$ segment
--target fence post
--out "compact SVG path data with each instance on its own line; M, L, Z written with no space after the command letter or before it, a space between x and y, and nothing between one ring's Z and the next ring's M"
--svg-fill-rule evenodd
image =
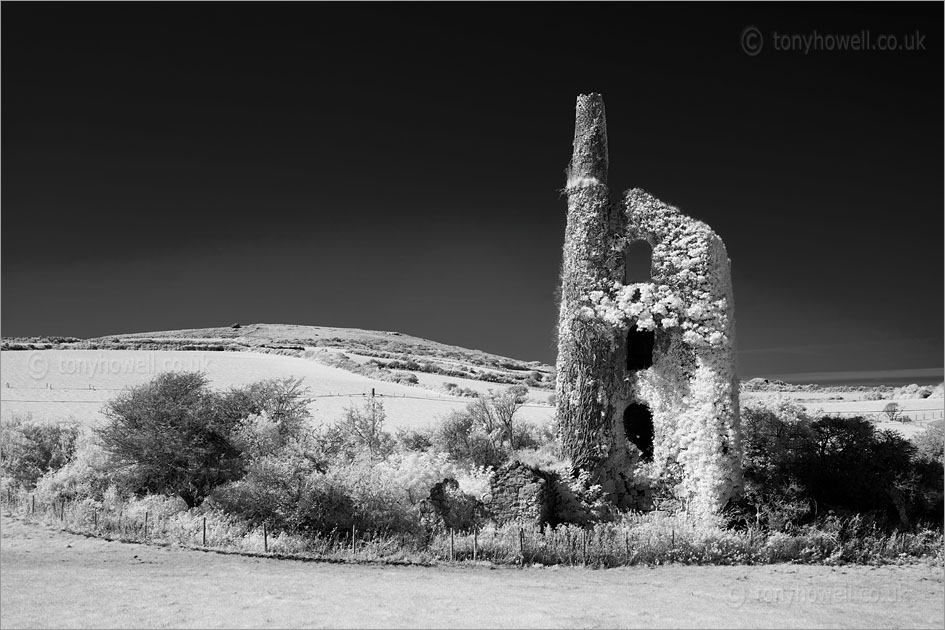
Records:
M452 527L450 529L450 542L449 559L450 563L454 561L454 531Z
M60 506L60 522L64 522L65 500L66 499L61 499Z
M149 513L150 512L146 511L144 519L143 536L146 541L147 538L147 529L148 525Z
M31 514L35 514L35 495L31 493Z
M631 552L630 547L629 536L629 532L625 533L625 541L627 558L626 561L628 565L630 564Z
M474 528L473 552L473 560L476 561L478 554L478 527Z
M352 527L352 554L356 554L356 527L354 524Z
M264 549L264 553L268 553L268 536L267 527L265 523L263 523L263 529Z
M583 528L582 533L582 562L585 566L587 563L587 530Z
M524 564L525 560L524 545L524 529L520 527L519 531L520 555L521 559L521 563Z
M97 510L93 510L93 533L97 533L98 527L97 528L98 514L98 510L96 509Z
M206 526L206 517L203 517L202 522L202 546L206 547L207 545Z

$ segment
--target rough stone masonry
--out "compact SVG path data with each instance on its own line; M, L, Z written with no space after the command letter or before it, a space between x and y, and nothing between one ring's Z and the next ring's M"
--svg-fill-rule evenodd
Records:
M620 200L612 201L608 185L608 144L604 103L600 94L578 95L572 158L568 169L566 191L568 206L561 281L556 390L558 430L566 453L575 469L589 470L613 502L622 507L649 509L649 488L657 484L667 487L692 514L716 514L741 487L738 388L734 356L734 307L729 260L723 242L709 227L639 189L628 190Z

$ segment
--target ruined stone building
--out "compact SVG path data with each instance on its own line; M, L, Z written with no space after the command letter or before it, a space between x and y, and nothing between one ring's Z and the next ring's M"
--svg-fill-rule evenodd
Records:
M608 149L604 103L599 93L578 96L572 158L569 166L566 189L568 209L563 258L557 365L557 421L565 452L575 468L586 469L618 506L649 509L651 487L660 482L695 514L711 514L719 511L741 485L738 385L735 369L733 299L729 260L723 242L706 224L691 218L640 189L628 190L620 200L612 201L608 185Z

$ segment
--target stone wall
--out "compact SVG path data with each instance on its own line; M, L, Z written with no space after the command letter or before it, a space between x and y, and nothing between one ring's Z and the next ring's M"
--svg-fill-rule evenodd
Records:
M491 484L490 495L486 498L485 505L491 517L500 525L511 522L529 523L541 526L546 523L555 523L555 483L553 475L528 466L518 461L512 461L495 472Z

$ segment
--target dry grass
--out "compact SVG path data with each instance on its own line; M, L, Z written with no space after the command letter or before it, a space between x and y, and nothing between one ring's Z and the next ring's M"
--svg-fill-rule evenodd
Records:
M421 534L378 531L335 531L326 535L303 535L269 531L216 511L185 510L178 500L155 497L107 506L89 500L37 505L27 493L3 496L6 508L28 521L54 525L72 532L125 541L203 547L239 553L268 554L331 561L427 564L476 561L504 565L563 565L601 568L641 565L685 564L740 565L787 563L839 565L850 564L893 564L925 560L937 566L945 565L945 543L941 530L919 528L912 532L887 532L863 524L858 517L824 520L815 525L798 528L792 533L726 529L718 525L677 515L655 513L626 515L618 521L582 528L574 525L540 528L511 525L487 528L477 532L444 532Z

